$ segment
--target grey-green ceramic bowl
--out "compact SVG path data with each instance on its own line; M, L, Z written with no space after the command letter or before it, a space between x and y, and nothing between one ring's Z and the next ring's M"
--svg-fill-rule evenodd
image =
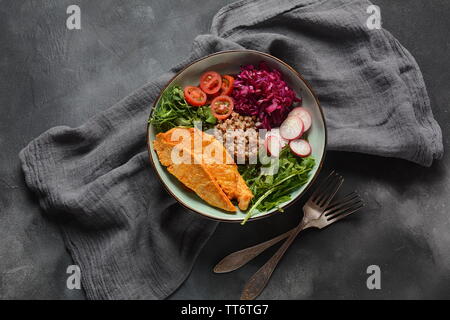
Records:
M308 134L308 138L313 150L312 155L317 162L310 176L308 183L293 192L290 200L284 203L281 207L285 208L299 199L313 182L319 173L325 156L327 139L327 132L323 113L318 100L311 87L298 72L281 60L268 54L256 51L244 50L235 50L233 51L224 51L207 56L192 63L176 74L167 84L162 92L172 85L179 85L183 87L189 85L197 85L201 74L206 71L213 70L223 74L237 74L240 70L240 66L250 64L257 64L264 60L270 67L278 69L282 74L284 79L303 101L303 107L307 108L312 114L312 126ZM209 205L194 193L186 190L179 181L166 170L160 163L153 147L153 142L155 138L155 131L149 124L147 140L150 160L163 185L172 196L185 207L208 218L228 222L241 222L245 216L245 212L229 213ZM266 212L254 212L252 220L270 216L276 213L277 209ZM152 106L158 105L161 94Z

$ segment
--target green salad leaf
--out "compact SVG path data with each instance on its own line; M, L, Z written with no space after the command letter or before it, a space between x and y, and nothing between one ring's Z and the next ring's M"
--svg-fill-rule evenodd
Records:
M269 175L262 173L261 169L265 166L260 164L252 165L239 166L239 171L254 195L251 205L242 224L245 224L255 210L264 211L268 211L291 199L290 193L303 185L308 181L309 175L315 164L315 160L311 157L305 158L300 158L292 154L287 146L281 152L278 161L278 169L275 174ZM264 165L268 168L271 163Z
M180 86L173 86L165 90L158 104L149 119L149 123L152 124L157 132L164 132L176 127L193 127L195 122L202 122L203 128L208 129L214 126L217 120L213 115L209 106L195 107L189 105L184 98L184 93Z

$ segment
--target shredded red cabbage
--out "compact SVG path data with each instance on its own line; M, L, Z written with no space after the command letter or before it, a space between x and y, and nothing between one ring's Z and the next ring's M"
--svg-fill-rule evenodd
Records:
M294 102L301 102L301 98L298 98L293 90L287 86L286 82L282 78L281 74L278 70L269 68L266 63L262 62L257 67L253 65L248 65L241 67L241 72L238 74L234 83L234 88L232 94L235 104L235 111L241 114L246 115L257 116L258 121L262 124L259 126L268 130L275 127L279 127L291 110Z

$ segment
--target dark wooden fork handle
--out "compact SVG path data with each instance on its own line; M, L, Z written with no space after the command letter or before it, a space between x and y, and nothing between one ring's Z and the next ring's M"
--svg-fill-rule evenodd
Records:
M269 240L247 248L234 252L230 254L224 258L214 267L213 271L216 273L224 273L233 271L243 266L256 257L264 251L277 243L282 240L290 236L294 232L296 228L294 228L276 237Z

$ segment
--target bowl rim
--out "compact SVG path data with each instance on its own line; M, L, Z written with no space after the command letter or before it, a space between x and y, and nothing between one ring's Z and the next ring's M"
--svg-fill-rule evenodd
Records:
M270 54L260 51L243 49L239 50L225 50L213 53L197 59L189 63L181 69L172 77L168 81L162 89L157 97L154 101L150 110L150 117L157 103L160 99L163 92L168 88L172 81L192 65L209 58L213 56L229 53L254 53L273 59L282 64L287 68L306 85L312 94L321 114L324 126L324 152L316 172L303 191L290 201L281 207L280 209L285 209L299 200L309 189L314 183L321 172L327 152L328 135L326 121L322 107L316 94L312 87L298 71L282 60ZM240 223L245 219L235 219L231 220L209 216L193 208L186 204L177 197L164 182L157 169L151 154L149 132L150 124L147 120L146 142L149 160L161 183L170 195L177 200L177 202L187 209L208 219L221 222L234 223ZM254 221L270 217L279 212L279 210L272 211L274 212L249 218L247 222Z

